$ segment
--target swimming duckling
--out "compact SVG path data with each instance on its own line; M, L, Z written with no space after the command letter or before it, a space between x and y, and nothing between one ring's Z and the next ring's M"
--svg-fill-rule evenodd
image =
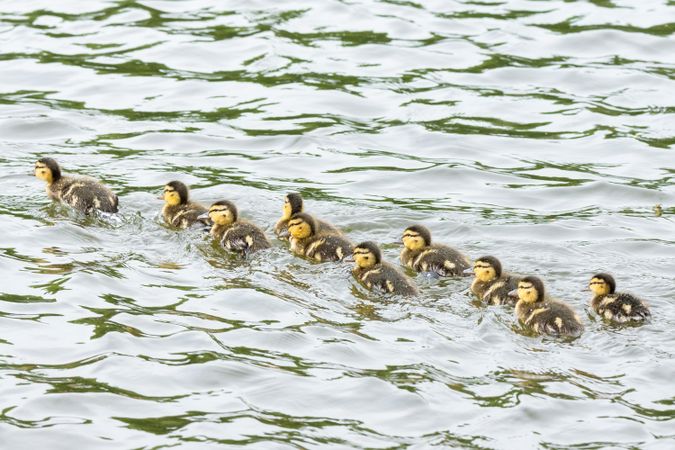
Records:
M633 321L644 321L650 318L651 314L647 304L642 300L631 294L625 293L615 293L616 283L613 277L606 273L599 273L594 275L589 284L589 289L593 292L594 296L591 301L591 305L594 311L603 318L613 322L622 323Z
M452 276L461 275L463 271L470 267L470 261L458 251L448 246L437 244L432 244L430 231L425 227L421 225L413 225L405 229L402 239L405 248L401 251L400 259L403 264L419 272L431 272L441 276Z
M383 261L380 249L374 242L367 241L361 243L354 248L353 253L353 258L355 262L355 266L352 272L354 278L370 290L380 291L391 294L410 296L418 294L418 290L411 280L392 265Z
M164 188L162 197L165 202L162 212L165 222L169 225L183 229L187 228L198 222L211 225L210 223L199 217L208 211L206 207L198 203L190 201L188 187L183 183L179 181L170 181Z
M492 256L484 256L475 260L473 268L466 269L464 273L475 273L475 278L471 286L471 290L481 301L495 305L500 305L504 304L515 305L516 299L508 293L517 288L520 277L502 272L502 266L499 260Z
M313 259L320 262L329 261L338 261L343 259L352 253L352 243L339 234L332 234L325 232L320 232L318 223L311 215L304 213L295 213L288 222L288 229L290 236L291 249L295 254Z
M577 314L565 303L553 300L545 297L544 283L536 276L527 276L519 281L517 290L511 291L511 295L517 294L519 299L515 308L516 317L525 325L532 328L536 333L557 336L579 336L583 330L583 326Z
M204 218L208 217L213 223L210 233L213 237L219 240L226 249L246 256L251 253L271 246L263 231L250 222L239 219L237 207L231 202L226 200L222 200L212 204L208 212L199 218Z
M303 199L299 193L288 193L286 196L284 201L282 217L276 223L274 230L279 239L285 240L289 240L288 231L288 223L290 219L294 214L302 212L304 211ZM339 230L332 224L316 219L319 232L324 232L334 234L339 233Z
M96 210L115 214L118 210L118 197L108 188L93 178L78 176L66 176L62 175L59 165L54 159L45 157L38 160L35 164L34 174L37 178L47 182L46 190L49 197L67 204L74 208L87 214Z

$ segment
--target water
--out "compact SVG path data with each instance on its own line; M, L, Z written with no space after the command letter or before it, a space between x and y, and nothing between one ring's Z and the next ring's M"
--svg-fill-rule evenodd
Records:
M14 1L3 1L0 16L0 274L0 437L3 448L194 448L221 447L271 449L330 448L673 448L675 437L674 285L675 141L675 9L672 1L306 1ZM177 232L162 226L157 198L164 183L174 178L191 184L193 197L206 203L224 198L237 202L243 216L272 229L287 191L302 191L310 211L341 226L354 241L370 239L380 242L389 261L397 257L402 229L417 221L430 226L436 240L457 246L473 257L494 253L509 270L543 276L551 293L580 311L587 332L573 343L530 336L520 330L508 309L476 306L467 294L469 279L435 281L417 277L423 295L413 300L381 299L356 287L344 265L315 265L290 255L280 242L244 264L217 249L197 231ZM66 171L104 179L120 196L122 209L118 218L87 218L48 201L43 184L29 175L36 158L53 155ZM649 299L655 319L644 327L610 328L587 314L587 280L598 269L615 273L620 287Z

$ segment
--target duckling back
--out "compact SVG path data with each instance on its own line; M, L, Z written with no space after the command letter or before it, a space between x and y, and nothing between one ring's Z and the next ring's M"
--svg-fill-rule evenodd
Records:
M308 241L304 243L304 256L308 257L320 262L329 261L340 261L353 252L353 244L341 235L333 234L323 234L316 236L312 236Z
M63 176L47 187L48 194L51 198L59 200L78 210L88 214L96 210L104 212L113 213L118 212L118 197L108 188L96 180L86 177Z
M516 315L523 324L531 328L536 332L540 334L545 334L553 336L570 336L575 337L580 335L583 331L583 326L578 316L569 306L564 303L549 299L531 304L520 301L516 304Z
M272 247L270 243L263 231L253 224L249 222L241 221L237 221L224 231L222 235L221 243L227 250L239 253L245 256L256 251Z
M206 225L208 224L208 220L199 218L207 212L207 208L200 204L195 202L187 202L176 205L165 205L162 211L165 222L171 226L183 229L190 227L194 224L199 223Z
M418 295L418 291L414 284L402 273L393 266L385 261L370 268L365 268L357 267L353 269L353 276L362 284L371 291L378 291L389 294L408 296Z
M418 272L430 272L438 274L440 276L456 276L461 274L466 269L470 267L470 261L460 252L450 247L443 245L431 245L418 250L403 249L400 256L402 262L405 266L409 267Z
M471 291L483 302L494 305L516 305L517 299L508 294L517 287L521 277L504 273L502 276L486 282L479 279L475 278L471 286Z
M638 322L646 321L651 318L651 313L646 303L633 295L625 293L612 293L614 294L600 295L593 298L591 305L593 309L598 315L607 320L618 323L624 323L633 321Z

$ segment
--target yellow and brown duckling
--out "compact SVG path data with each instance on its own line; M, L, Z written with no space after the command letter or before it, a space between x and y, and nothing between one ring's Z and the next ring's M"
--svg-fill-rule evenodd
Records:
M270 243L262 230L250 222L239 219L237 207L231 202L226 200L222 200L212 204L207 213L201 216L202 220L208 217L213 223L210 234L221 242L222 246L228 250L246 256L256 251L263 249L270 248Z
M481 301L489 304L498 305L506 304L511 305L515 305L516 299L508 294L518 287L519 276L503 273L501 264L499 260L492 256L484 256L475 260L473 267L465 270L465 273L474 273L475 277L470 289Z
M635 322L642 322L647 320L652 316L648 306L644 301L629 293L615 293L616 283L613 277L606 273L598 273L592 277L589 283L589 288L594 295L591 301L591 307L598 315L607 320L618 323Z
M525 325L533 329L536 333L557 336L568 336L575 337L583 333L583 326L578 315L565 303L546 298L543 281L535 276L526 276L519 281L517 290L512 291L511 295L518 295L518 301L515 308L516 317Z
M299 193L288 193L285 198L282 212L282 216L276 223L274 230L279 239L285 240L289 240L288 223L293 215L304 211L304 205L302 197ZM339 230L333 225L322 220L315 219L317 223L319 232L335 234L339 233Z
M46 181L47 185L46 192L51 199L60 201L78 210L88 214L96 210L115 214L118 210L118 197L108 188L95 179L81 176L66 176L62 174L59 165L54 159L45 157L38 160L35 164L34 174L39 179Z
M290 237L291 251L298 255L307 257L315 260L319 262L344 260L344 258L352 253L352 243L340 234L332 234L325 231L321 231L316 219L310 215L305 213L296 213L290 219L288 223L288 230Z
M199 218L209 210L199 203L190 201L188 187L183 183L179 181L171 181L164 187L162 199L164 200L165 204L162 210L162 214L164 219L167 224L178 228L185 229L196 223L210 224L207 220Z
M412 225L404 230L402 240L405 248L401 251L400 258L402 264L418 272L430 272L442 276L455 276L463 274L463 271L470 267L470 262L467 257L458 251L446 245L432 244L431 232L425 227L421 225Z
M371 291L378 291L390 294L410 296L419 294L417 288L409 278L392 265L382 260L382 255L380 249L374 242L368 241L358 244L353 251L353 257L355 265L352 271L353 277Z

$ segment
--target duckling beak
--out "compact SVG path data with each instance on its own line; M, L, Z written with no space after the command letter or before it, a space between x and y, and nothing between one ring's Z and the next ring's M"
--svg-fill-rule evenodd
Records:
M515 289L511 291L506 294L510 297L514 298L518 298L518 291L519 290Z
M473 275L474 273L474 269L472 268L467 268L462 272L464 276L465 275Z
M209 214L208 212L202 214L197 217L197 220L205 220L210 219Z
M280 238L287 239L290 237L290 234L288 230L287 229L283 231L278 235Z
M163 195L161 195L155 198L158 200L164 200L164 199Z
M355 262L354 256L352 255L348 255L343 258L344 263L345 262L347 262L351 263Z

